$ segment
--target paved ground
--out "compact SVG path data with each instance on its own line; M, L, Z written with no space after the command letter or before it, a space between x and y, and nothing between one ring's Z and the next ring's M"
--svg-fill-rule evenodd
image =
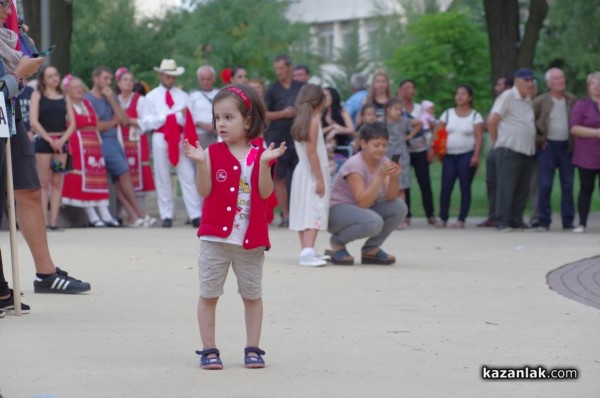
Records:
M106 230L80 229L50 234L54 259L75 275L92 282L92 294L71 297L32 294L33 265L22 239L19 244L24 301L33 307L32 313L21 317L8 316L0 320L0 390L4 398L29 398L43 394L58 398L109 397L317 397L598 397L600 386L600 310L559 295L546 285L546 274L563 265L600 254L600 217L594 214L588 234L579 235L557 231L546 233L525 232L504 234L471 226L464 230L435 230L419 220L407 231L396 231L384 247L400 258L395 266L371 266L304 268L295 265L298 247L295 233L272 228L273 250L267 254L264 281L265 315L262 348L266 350L267 369L250 371L241 367L244 342L243 312L234 281L230 278L218 309L217 332L225 370L201 371L194 350L200 347L195 315L197 288L196 258L198 245L192 228L180 224L172 230ZM484 381L481 377L481 365L510 366L577 367L580 377L574 381ZM9 263L7 232L0 232L5 263ZM326 248L327 235L318 236L320 249ZM350 251L358 255L359 245L352 244Z

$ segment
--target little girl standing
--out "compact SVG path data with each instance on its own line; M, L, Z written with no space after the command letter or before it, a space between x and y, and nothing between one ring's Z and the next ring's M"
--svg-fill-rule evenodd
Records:
M420 130L422 123L416 119L410 120L402 115L402 105L399 99L391 98L386 105L385 110L386 123L389 135L387 157L393 160L401 166L401 171L398 178L399 198L405 201L405 190L411 187L411 183L410 153L408 149L407 142L415 136Z
M265 110L261 100L253 88L242 85L231 85L221 90L213 100L213 125L221 140L204 150L197 141L195 148L185 139L183 153L197 163L196 183L199 194L204 197L203 214L198 232L200 239L199 265L200 293L197 314L203 349L197 352L201 357L201 368L206 369L222 369L223 365L215 341L215 316L218 297L223 294L223 288L230 264L236 274L239 292L244 302L247 340L243 359L247 368L261 368L265 366L262 356L266 353L259 348L263 312L262 297L262 275L264 259L264 251L270 248L266 218L267 200L273 190L272 167L275 162L286 150L285 143L275 149L273 143L267 148L252 146L250 142L261 134L266 125Z
M299 160L294 170L291 187L289 229L299 232L300 243L302 248L299 264L303 266L324 266L327 262L324 257L317 255L314 248L317 235L319 230L327 230L329 194L328 185L328 160L327 151L321 126L321 110L324 99L324 94L321 87L313 84L304 84L299 92L296 103L297 113L291 130Z

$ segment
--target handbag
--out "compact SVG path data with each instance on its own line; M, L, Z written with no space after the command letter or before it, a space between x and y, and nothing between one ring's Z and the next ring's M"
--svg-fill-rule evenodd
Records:
M433 152L437 156L440 161L442 161L447 152L447 143L448 133L446 129L446 125L448 124L449 112L447 110L446 117L446 121L443 127L438 130L435 138L432 143Z
M438 130L432 144L433 149L434 153L441 162L446 154L447 148L446 146L448 135L446 128L444 127Z

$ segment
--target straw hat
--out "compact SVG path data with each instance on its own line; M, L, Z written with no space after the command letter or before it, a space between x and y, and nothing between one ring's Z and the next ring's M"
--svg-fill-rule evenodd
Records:
M163 59L161 62L160 67L153 67L154 71L165 74L171 76L179 76L184 73L185 69L184 67L177 67L175 60L171 59Z

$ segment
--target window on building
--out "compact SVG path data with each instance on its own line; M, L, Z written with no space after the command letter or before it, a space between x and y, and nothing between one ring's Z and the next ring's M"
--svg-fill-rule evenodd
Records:
M378 27L375 21L370 21L366 23L367 37L367 41L366 45L369 50L369 55L370 59L374 60L379 58L378 34Z
M351 22L345 22L341 24L341 26L342 44L343 48L347 48L353 44L353 39L354 41L356 36L355 27L358 25Z
M324 24L318 27L318 32L319 52L322 58L324 63L332 62L334 58L334 28L333 24Z

